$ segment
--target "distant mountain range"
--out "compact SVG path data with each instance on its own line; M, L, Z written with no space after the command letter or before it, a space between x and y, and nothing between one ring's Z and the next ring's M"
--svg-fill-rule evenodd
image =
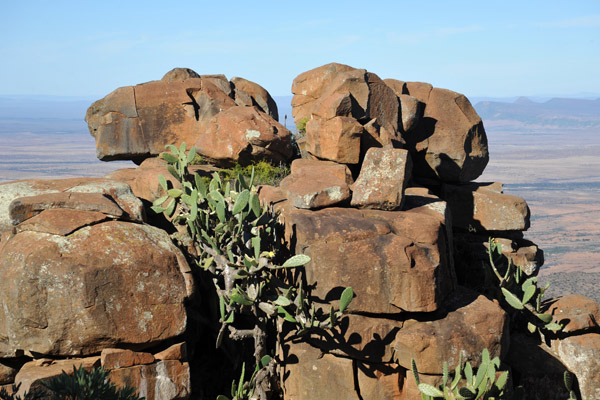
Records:
M510 125L514 127L553 128L600 128L600 99L553 98L543 102L535 102L523 96L511 102L497 100L475 101L482 98L472 98L474 107L487 125ZM88 131L84 119L86 110L96 98L69 98L54 96L0 96L0 133L20 131L27 124L30 131L41 133L49 133L60 124L60 130L64 132ZM292 117L291 96L273 96L279 108L280 122L295 131L295 124Z
M474 107L484 122L494 121L515 122L530 126L558 128L583 128L600 127L600 99L591 100L587 99L555 98L542 102L534 102L524 96L511 103L492 101L484 101L476 103Z

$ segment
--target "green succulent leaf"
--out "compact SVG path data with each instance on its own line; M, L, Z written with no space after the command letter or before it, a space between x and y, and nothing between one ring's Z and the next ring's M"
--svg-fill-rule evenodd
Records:
M171 199L170 203L169 204L166 208L164 212L169 217L171 217L175 209L176 201L175 199Z
M341 297L340 298L340 305L339 303L340 312L344 313L352 300L354 296L354 293L352 288L350 287L346 287L342 293Z
M196 149L193 145L189 152L187 156L187 162L190 163L193 161L196 156Z
M162 189L166 191L168 188L167 184L166 179L163 174L159 174L158 177L159 184Z
M546 324L550 323L551 322L553 317L551 314L535 313L536 317Z
M534 333L536 330L536 325L532 324L534 323L528 322L527 324L527 328L530 333Z
M529 302L534 295L537 289L537 287L533 285L532 285L530 286L529 286L525 289L523 298L522 303L525 304Z
M261 213L260 200L257 194L253 193L250 194L249 202L249 206L252 211L257 218L260 217Z
M244 189L238 196L235 202L232 212L235 216L235 214L239 214L247 205L249 201L250 196L250 192L246 189Z
M418 386L419 391L424 394L428 396L437 397L444 397L444 393L438 389L431 385L426 383L420 383Z
M506 384L508 379L508 371L505 371L500 375L495 383L495 386L499 389L497 390L502 390Z
M553 322L545 325L544 324L544 328L551 331L555 332L559 331L563 329L563 327L562 325L558 323Z
M153 202L153 206L159 206L163 204L169 197L170 196L164 196L160 197Z
M417 386L420 384L420 381L417 368L416 363L414 359L411 359L411 366L412 372L416 382Z
M522 310L524 307L520 300L511 292L505 288L503 288L505 287L501 288L503 294L508 304L512 307L518 310Z
M169 153L165 153L167 152L161 154L161 158L168 162L169 163L174 163L178 162L178 158L175 156Z
M302 266L308 263L312 259L308 256L303 254L298 254L291 257L287 260L286 260L282 266L284 268L290 268Z
M174 177L179 181L182 181L181 176L177 171L172 164L168 164L170 165L167 165L167 169L171 174Z
M244 305L248 306L253 304L253 302L245 296L242 295L238 293L234 293L230 295L230 301L242 305Z
M291 303L290 299L286 298L288 297L280 296L279 296L272 302L276 305L286 307L290 305Z
M465 377L468 383L468 385L472 386L474 384L473 379L473 372L471 364L468 362L467 361L464 369L465 375Z
M286 310L281 306L278 306L277 308L277 312L283 316L284 320L288 321L289 322L295 323L297 322L295 318Z

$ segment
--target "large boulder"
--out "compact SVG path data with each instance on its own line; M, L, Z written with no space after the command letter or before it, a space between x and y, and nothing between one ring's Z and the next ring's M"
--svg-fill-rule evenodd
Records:
M489 160L487 138L481 119L476 112L467 98L462 94L445 89L433 88L428 84L415 84L410 86L407 82L408 94L416 98L425 105L424 116L417 128L403 137L414 156L415 170L420 176L436 178L445 182L466 182L474 180L481 175Z
M395 350L395 361L406 369L411 369L411 361L415 360L419 373L430 374L441 374L443 363L447 361L449 370L455 369L461 356L463 361L468 361L475 367L480 364L482 349L488 349L491 358L498 356L501 360L508 350L509 342L509 333L508 316L496 301L492 301L481 295L477 295L461 287L445 304L445 315L440 319L405 321L404 326L397 334L393 346Z
M151 226L121 221L109 221L80 228L67 235L23 230L2 243L0 250L0 302L12 305L0 311L0 357L15 357L26 351L55 356L74 356L94 354L106 347L127 346L135 349L148 347L182 334L185 330L187 320L184 302L192 294L193 286L189 267L184 257L171 241L167 233Z
M167 73L162 80L119 88L91 105L85 116L91 134L95 137L98 158L105 161L116 160L132 160L139 163L146 158L160 154L168 144L180 145L183 141L190 145L196 142L200 136L210 130L211 124L224 122L224 117L213 122L213 117L232 108L250 109L256 108L255 113L259 113L263 125L260 129L267 129L276 135L272 139L278 143L271 144L270 140L263 137L259 143L254 139L252 155L268 158L272 153L277 155L273 161L278 162L291 156L291 139L287 130L277 123L277 109L273 100L263 87L238 77L229 83L224 75L200 75L189 69L178 68ZM226 136L220 139L222 145L227 149L229 140L234 140L233 148L237 139ZM239 126L240 130L257 129L250 126ZM229 122L230 126L240 123L239 118ZM256 146L264 146L263 151L256 150ZM236 117L238 113L228 115ZM281 148L286 148L281 155ZM241 124L248 124L247 120Z
M339 297L342 287L351 286L358 295L349 307L354 311L372 313L395 313L405 311L433 311L439 308L446 297L455 288L455 279L449 259L449 245L444 215L419 209L399 212L346 208L327 208L317 211L301 210L286 206L285 195L281 192L277 206L286 225L286 234L295 252L309 255L313 260L305 266L307 283L316 286L312 292L317 302L334 303ZM260 195L264 200L277 198L277 193L261 190Z
M232 107L215 115L209 122L205 130L198 133L195 143L197 152L216 164L225 166L234 164L238 162L245 165L254 160L268 160L277 164L286 162L293 154L290 131L266 114L253 107Z

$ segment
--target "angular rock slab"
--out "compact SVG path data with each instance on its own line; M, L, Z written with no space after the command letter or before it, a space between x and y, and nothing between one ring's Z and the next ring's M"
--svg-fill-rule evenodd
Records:
M600 398L600 362L600 333L587 333L580 335L567 337L563 339L555 340L551 340L551 349L564 364L577 378L582 398L587 399L596 399Z
M303 159L297 159L292 162L291 169L291 174L282 180L279 187L286 192L287 197L294 207L304 209L316 209L330 206L350 200L350 191L349 187L353 182L352 176L349 169L346 165L323 161Z
M13 226L10 215L10 205L15 199L45 195L59 196L58 202L46 202L47 208L40 203L36 212L32 212L27 216L32 217L36 213L49 208L60 208L66 206L64 200L70 197L82 199L86 197L90 202L80 201L80 208L75 201L67 201L67 208L91 211L101 211L102 204L107 205L104 209L106 215L115 214L111 216L139 222L144 221L145 215L142 203L132 192L130 187L124 183L109 179L101 178L70 178L66 179L46 180L24 180L0 184L0 231L12 230ZM22 222L25 218L20 218L18 222ZM62 202L63 206L58 203Z
M0 310L0 336L5 338L0 344L0 357L12 357L26 351L57 356L73 356L94 354L107 347L124 346L141 349L182 334L185 330L187 320L184 302L194 290L191 272L183 255L172 243L167 233L155 227L118 221L110 221L82 228L67 236L25 231L12 236L0 249L0 303L12 305Z
M338 116L330 119L312 118L306 125L306 151L317 158L347 164L355 164L359 163L361 146L361 136L363 133L363 128L361 124L353 118L349 117Z
M402 208L404 200L404 190L411 176L412 166L408 151L403 149L383 148L370 148L366 154L358 177L352 188L353 192L351 205L356 207L378 209L389 211Z
M423 321L405 321L404 327L398 332L393 346L396 351L394 360L403 367L407 369L411 369L411 359L415 360L419 372L425 374L442 374L442 368L444 361L448 362L448 366L451 371L457 366L461 353L463 361L469 361L474 368L480 364L482 351L487 348L491 358L498 356L502 359L508 349L509 337L508 316L496 302L462 288L452 295L446 305L447 312L440 319Z
M246 165L255 160L266 160L277 164L286 162L292 157L293 153L291 142L291 132L273 118L254 107L232 107L217 114L208 121L206 129L197 133L195 144L198 153L211 160L218 165L226 166L238 163Z
M528 229L530 225L530 210L525 200L519 197L502 193L502 185L497 183L469 183L462 185L456 185L446 184L442 185L442 197L448 204L452 212L454 226L473 232L492 231L522 231Z
M464 95L445 89L433 88L428 84L418 82L414 83L406 82L407 95L413 96L425 105L424 115L418 126L409 133L403 136L413 157L416 175L425 177L436 178L444 182L469 182L480 176L489 161L487 138L481 119L476 112L469 101Z

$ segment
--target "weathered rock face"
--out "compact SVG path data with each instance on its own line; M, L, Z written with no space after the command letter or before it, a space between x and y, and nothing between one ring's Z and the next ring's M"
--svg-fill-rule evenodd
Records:
M293 154L290 132L284 127L268 115L252 107L233 107L218 113L208 122L206 129L197 133L197 139L194 143L198 152L218 165L229 165L238 162L242 164L247 164L254 160L269 160L277 164L286 162Z
M353 193L351 205L363 208L369 208L387 210L401 209L404 202L404 190L411 175L412 165L408 151L401 149L386 148L386 149L371 148L366 153L359 176L353 187Z
M423 322L417 321L406 321L404 327L398 332L393 346L396 351L395 358L400 365L407 369L411 369L411 360L414 359L420 373L429 374L441 374L443 362L447 362L450 370L456 368L461 353L464 361L470 361L473 366L479 365L481 361L481 353L484 348L488 349L491 358L496 357L503 358L508 348L509 343L508 326L508 316L497 303L479 295L473 302L473 294L463 290L461 293L450 299L446 305L448 313L443 319Z
M27 231L16 234L4 244L0 252L0 269L1 303L13 305L0 311L0 335L6 339L0 344L0 356L11 357L27 351L51 355L67 356L93 354L106 347L121 345L143 348L183 333L186 325L186 314L183 303L191 292L191 280L184 278L189 272L189 267L178 249L173 245L165 232L154 227L118 221L111 221L79 229L67 236Z
M227 115L234 120L228 121L229 127L238 124L237 131L256 130L257 119L259 120L261 139L247 139L244 148L252 141L251 155L266 158L276 154L275 161L287 160L291 155L291 141L289 131L276 122L277 109L273 100L263 87L238 77L230 83L223 75L199 75L192 70L179 68L166 74L162 80L117 89L105 97L91 105L86 114L90 132L96 139L97 155L100 160L132 160L139 162L148 157L157 155L164 151L167 144L179 145L183 142L193 144L215 124L223 124L228 117L212 118L229 109L254 109L254 116L248 116L249 111L243 112L237 111ZM230 136L220 141L233 140Z

